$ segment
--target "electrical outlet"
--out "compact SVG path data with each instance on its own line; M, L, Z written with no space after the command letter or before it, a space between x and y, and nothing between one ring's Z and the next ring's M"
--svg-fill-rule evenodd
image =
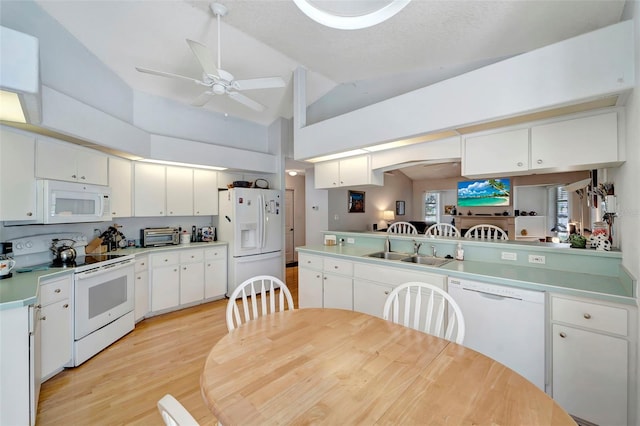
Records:
M543 264L547 263L546 262L545 256L539 255L529 255L528 258L529 263Z
M516 261L517 259L517 253L507 252L502 252L501 255L501 259L504 260L509 260Z
M337 214L334 215L334 220L337 221L339 220L339 215Z
M353 238L347 238L347 243L350 244L355 244L355 239Z

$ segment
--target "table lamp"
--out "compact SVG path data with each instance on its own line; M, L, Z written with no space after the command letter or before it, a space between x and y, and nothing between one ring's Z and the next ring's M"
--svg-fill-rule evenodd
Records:
M383 220L387 222L387 226L389 226L391 221L395 220L395 215L393 211L391 210L386 210L384 211L383 212Z

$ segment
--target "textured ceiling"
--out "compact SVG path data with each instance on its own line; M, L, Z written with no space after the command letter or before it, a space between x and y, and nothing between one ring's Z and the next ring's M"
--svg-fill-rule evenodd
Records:
M280 75L289 83L286 88L244 92L249 96L268 106L268 110L259 114L225 97L217 96L202 108L267 125L280 116L290 118L292 113L291 73L298 66L307 68L307 102L323 106L319 114L323 118L409 91L492 62L619 22L625 1L611 0L591 1L569 0L449 1L415 0L390 20L372 28L354 31L342 31L324 27L306 18L290 0L224 0L230 12L222 21L222 67L239 79ZM216 54L217 26L208 1L199 1L37 0L38 4L134 89L188 104L202 92L202 88L190 82L139 73L133 67L138 66L199 78L202 72L184 39L189 38L205 44Z

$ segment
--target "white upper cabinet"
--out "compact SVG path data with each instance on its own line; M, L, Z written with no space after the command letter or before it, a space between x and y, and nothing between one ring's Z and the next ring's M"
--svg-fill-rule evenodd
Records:
M38 138L36 153L36 176L40 178L77 182L100 185L108 185L108 156L97 151L45 138Z
M166 198L166 189L165 166L155 164L141 163L134 163L134 216L165 216Z
M218 175L216 171L201 169L193 169L193 189L194 205L193 214L197 216L208 215L218 215Z
M0 129L0 220L13 221L36 220L37 197L36 182L34 170L35 137Z
M463 157L462 161L463 175L468 176L493 175L500 174L514 174L528 172L529 168L529 129L519 129L498 133L466 138L463 145Z
M623 160L618 151L618 121L616 112L612 112L604 114L531 127L531 171L538 171L548 170L555 171L560 169L565 170L569 167L574 170L583 165L589 169L620 165Z
M364 155L333 161L322 162L315 165L315 187L319 189L322 188L332 188L353 186L366 185L384 185L383 173L373 171L371 165L371 159L369 155Z
M168 166L166 168L166 216L193 216L193 169L189 168Z
M600 114L527 127L518 129L466 137L463 142L462 175L469 177L492 177L583 170L598 168L619 166L624 161L618 138L618 113L614 111Z
M113 217L132 217L132 165L131 161L122 158L112 157L109 160L109 185L111 189L111 212Z

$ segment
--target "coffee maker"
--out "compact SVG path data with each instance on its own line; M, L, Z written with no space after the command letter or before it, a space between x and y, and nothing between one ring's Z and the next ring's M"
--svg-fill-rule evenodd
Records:
M13 243L9 242L0 242L0 279L4 279L12 277L12 273L10 271L15 265L15 260L13 260Z

